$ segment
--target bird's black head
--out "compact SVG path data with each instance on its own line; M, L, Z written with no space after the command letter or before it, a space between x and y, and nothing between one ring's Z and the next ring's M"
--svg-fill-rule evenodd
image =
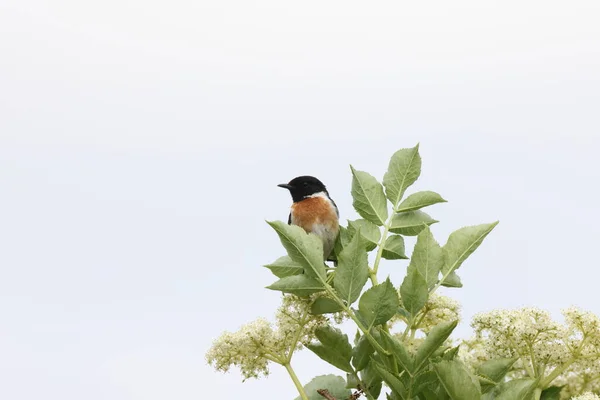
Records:
M287 184L279 184L278 186L289 190L291 195L294 202L302 201L303 199L316 193L323 192L327 193L326 187L321 181L314 177L310 176L301 176L293 179Z

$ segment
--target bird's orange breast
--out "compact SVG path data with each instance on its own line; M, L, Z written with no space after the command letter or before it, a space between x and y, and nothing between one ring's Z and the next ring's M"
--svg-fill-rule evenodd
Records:
M292 223L302 227L308 232L312 232L315 225L329 225L329 228L336 230L338 227L338 219L336 211L334 207L328 199L323 197L318 196L305 199L292 205L291 210Z

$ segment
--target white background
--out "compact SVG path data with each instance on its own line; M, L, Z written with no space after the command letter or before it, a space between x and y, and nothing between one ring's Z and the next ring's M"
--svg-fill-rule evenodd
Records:
M262 289L275 279L262 267L284 253L265 219L287 219L290 196L274 185L308 173L324 180L345 219L357 218L351 207L349 164L381 177L394 150L420 142L424 173L413 190L436 190L451 202L431 208L430 213L442 222L432 227L441 244L450 232L464 225L501 220L500 224L460 271L465 288L445 291L461 301L465 310L457 335L469 337L469 320L475 312L526 305L541 306L560 318L559 309L573 304L600 313L598 290L600 103L600 7L599 1L429 1L425 2L281 1L80 1L4 0L0 3L0 398L14 400L292 399L298 394L284 372L275 366L269 379L242 383L237 371L224 376L205 365L204 355L215 336L260 316L271 317L278 304L278 293ZM296 371L305 383L317 373L336 372L307 351L296 356ZM401 279L406 261L384 264L382 274Z

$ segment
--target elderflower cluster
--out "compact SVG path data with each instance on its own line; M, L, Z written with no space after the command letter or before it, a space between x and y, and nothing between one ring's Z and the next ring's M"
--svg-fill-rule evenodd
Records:
M597 395L593 393L589 392L583 394L572 398L572 400L600 400L600 397Z
M312 315L309 311L313 299L284 294L282 303L276 314L276 321L274 325L262 318L244 325L235 333L226 332L216 339L206 355L206 361L218 371L226 372L233 366L238 366L244 379L255 378L268 375L269 371L268 366L269 361L281 363L285 362L290 353L312 340L316 328L325 324L327 319L320 315Z
M418 329L425 333L429 333L433 327L441 323L459 320L460 318L460 304L455 300L449 297L437 294L438 293L432 293L429 297L421 312L417 315L416 322L418 326L414 326L415 329ZM391 327L399 322L409 323L406 316L399 313L393 316L389 323Z
M526 307L521 309L511 310L497 310L476 315L473 319L472 326L478 339L486 339L486 351L489 359L499 357L519 357L523 359L529 359L533 357L536 361L545 365L564 363L569 357L569 350L564 346L565 328L553 321L548 312L532 307Z
M434 327L440 323L458 320L460 319L460 304L455 300L449 297L434 293L430 295L423 311L424 316L419 325L419 329L427 333Z
M570 371L563 374L554 381L553 385L558 386L562 386L561 397L563 399L568 399L578 394L586 392L595 392L600 393L600 362L597 362L595 368L582 369L578 364L568 370Z
M514 310L500 310L479 314L474 317L472 325L476 335L474 340L464 342L465 348L460 354L464 361L474 366L490 359L501 357L517 358L511 375L515 377L527 375L534 378L542 371L543 377L551 377L553 385L564 387L561 393L561 399L567 399L585 392L600 392L600 318L592 313L575 308L569 308L562 311L565 321L564 325L553 321L548 312L535 308L528 307Z
M459 347L458 354L459 359L461 359L466 366L470 368L473 372L482 364L489 359L489 356L486 347L486 343L483 339L479 338L474 338L470 340L462 340Z

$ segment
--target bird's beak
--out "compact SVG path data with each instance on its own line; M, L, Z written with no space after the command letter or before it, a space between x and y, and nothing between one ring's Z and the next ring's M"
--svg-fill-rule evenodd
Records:
M289 184L283 183L285 184L279 184L276 186L283 188L290 190L291 190L293 186Z

